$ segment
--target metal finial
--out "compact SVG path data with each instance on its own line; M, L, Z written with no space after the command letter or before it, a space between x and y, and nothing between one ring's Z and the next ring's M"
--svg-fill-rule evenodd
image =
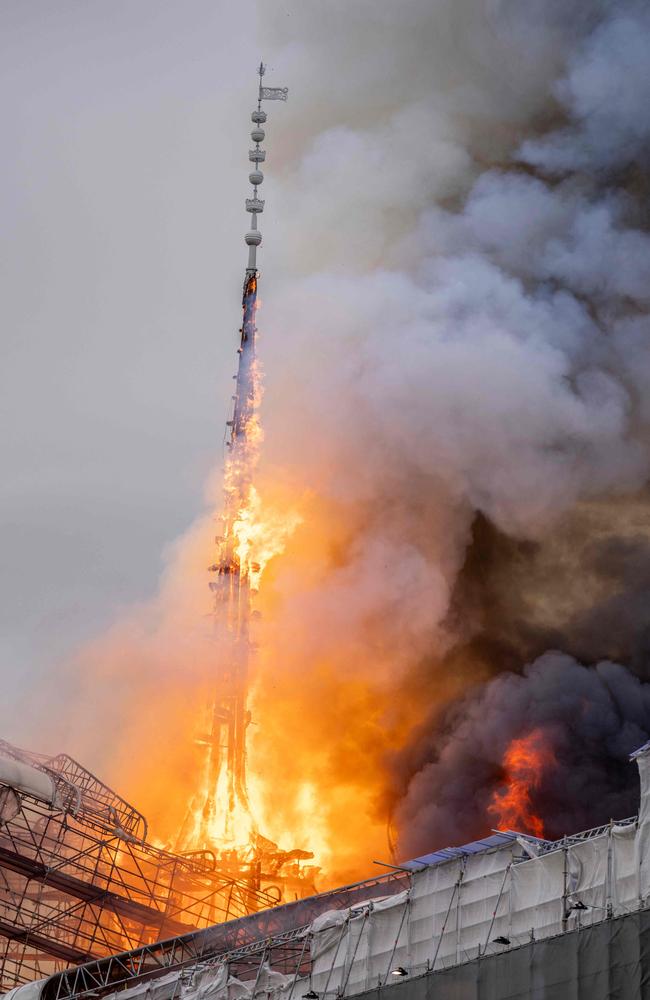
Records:
M266 70L265 64L261 61L258 68L259 82L259 88L257 109L253 111L251 118L255 126L251 133L251 137L255 143L255 148L249 151L249 160L255 165L249 175L249 179L253 187L253 198L246 198L246 210L251 216L250 230L245 234L244 239L249 251L246 273L248 277L256 274L257 265L256 252L262 241L262 236L258 228L258 215L263 211L264 201L258 198L258 186L262 183L264 178L259 164L266 160L266 152L259 147L265 136L264 130L261 126L266 122L267 114L262 109L262 100L287 100L288 88L262 87L262 80Z

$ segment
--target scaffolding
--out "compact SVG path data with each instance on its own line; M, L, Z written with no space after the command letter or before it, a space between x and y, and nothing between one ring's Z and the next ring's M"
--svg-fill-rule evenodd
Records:
M243 916L275 904L276 898L218 867L214 856L207 850L186 856L173 854L147 843L147 821L137 810L73 759L65 755L47 757L21 750L0 740L0 986L3 990L72 966Z
M40 993L41 1000L68 1000L89 995L96 998L120 989L171 974L195 975L197 969L224 963L247 978L254 977L262 955L265 963L273 959L273 967L293 972L309 967L310 958L304 947L304 939L308 929L317 917L331 910L345 910L363 901L394 896L410 886L411 874L404 871L396 870L378 876L192 933L175 937L136 949L62 971L45 982Z
M49 979L24 1000L117 1000L120 992L131 1000L338 1000L385 989L391 982L408 981L497 955L647 909L650 902L650 836L643 798L641 815L550 842L514 831L500 831L473 843L438 851L402 865L388 874L186 936L70 970Z

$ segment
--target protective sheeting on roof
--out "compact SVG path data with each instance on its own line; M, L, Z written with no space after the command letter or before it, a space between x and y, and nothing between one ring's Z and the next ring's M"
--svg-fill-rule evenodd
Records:
M408 889L387 897L362 900L347 908L323 912L291 940L292 952L274 951L271 939L264 942L255 960L248 950L244 964L239 966L236 952L215 957L177 975L175 987L170 979L165 989L176 1000L293 1000L316 994L319 1000L335 1000L462 964L598 923L606 918L635 912L650 900L650 823L628 822L577 835L555 845L540 842L545 848L537 857L522 850L522 836L512 833L497 834L463 847L415 859ZM148 1000L149 985L129 989L129 999ZM645 781L642 797L649 797L650 784ZM163 990L154 1000L168 1000Z
M509 831L505 832L497 832L487 837L459 847L448 847L400 864L400 868L414 871L426 866L439 864L454 858L480 853L494 849L498 849L511 843L517 839L517 833Z
M410 891L394 898L394 904L376 913L372 901L364 912L348 911L347 920L324 931L329 935L325 951L318 932L312 943L312 988L321 998L358 993L394 981L394 977L418 976L429 970L443 969L535 940L599 922L608 914L613 916L633 912L650 893L650 870L646 873L639 893L640 879L645 871L639 852L639 843L645 843L646 834L634 824L607 827L597 835L575 840L537 857L524 856L515 834L502 838L500 847L491 840L484 850L464 851L414 872ZM650 863L650 842L646 854Z
M640 1000L646 996L650 975L650 950L645 946L650 936L650 910L646 909L569 933L531 942L513 950L507 949L500 953L425 975L405 978L394 977L393 985L364 996L364 1000L449 1000L576 1000ZM300 1000L306 991L304 984L301 992L296 988L292 1000Z
M297 1000L316 993L318 1000L335 1000L462 964L601 922L607 915L616 916L636 911L650 897L650 831L631 823L577 836L538 856L526 856L516 834L498 835L454 851L448 857L428 856L437 860L413 871L408 889L390 896L359 901L348 908L323 912L291 941L292 952L274 951L271 939L264 942L255 960L249 950L239 966L236 952L205 960L155 988L152 982L126 991L129 1000L275 1000Z
M16 790L30 795L39 800L51 805L55 803L56 790L53 780L46 772L21 761L0 754L0 784L7 786Z

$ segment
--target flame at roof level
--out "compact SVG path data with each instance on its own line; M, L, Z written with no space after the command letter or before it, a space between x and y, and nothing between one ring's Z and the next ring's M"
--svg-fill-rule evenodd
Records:
M503 761L505 786L495 792L488 808L488 813L496 818L500 828L513 829L521 828L539 838L544 837L544 824L542 818L533 811L531 801L531 792L538 787L545 769L553 765L554 757L547 744L544 730L537 728L523 737L512 740L506 750Z

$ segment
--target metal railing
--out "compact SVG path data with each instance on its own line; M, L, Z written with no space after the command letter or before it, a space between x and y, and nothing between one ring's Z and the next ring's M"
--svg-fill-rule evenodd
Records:
M557 840L546 840L521 833L517 835L519 839L529 842L538 856L558 850L606 835L612 827L629 827L637 824L639 816L635 815L621 820L612 821L606 824L573 834L565 836ZM520 860L528 860L526 856L514 859L515 863ZM507 831L513 833L516 831Z

